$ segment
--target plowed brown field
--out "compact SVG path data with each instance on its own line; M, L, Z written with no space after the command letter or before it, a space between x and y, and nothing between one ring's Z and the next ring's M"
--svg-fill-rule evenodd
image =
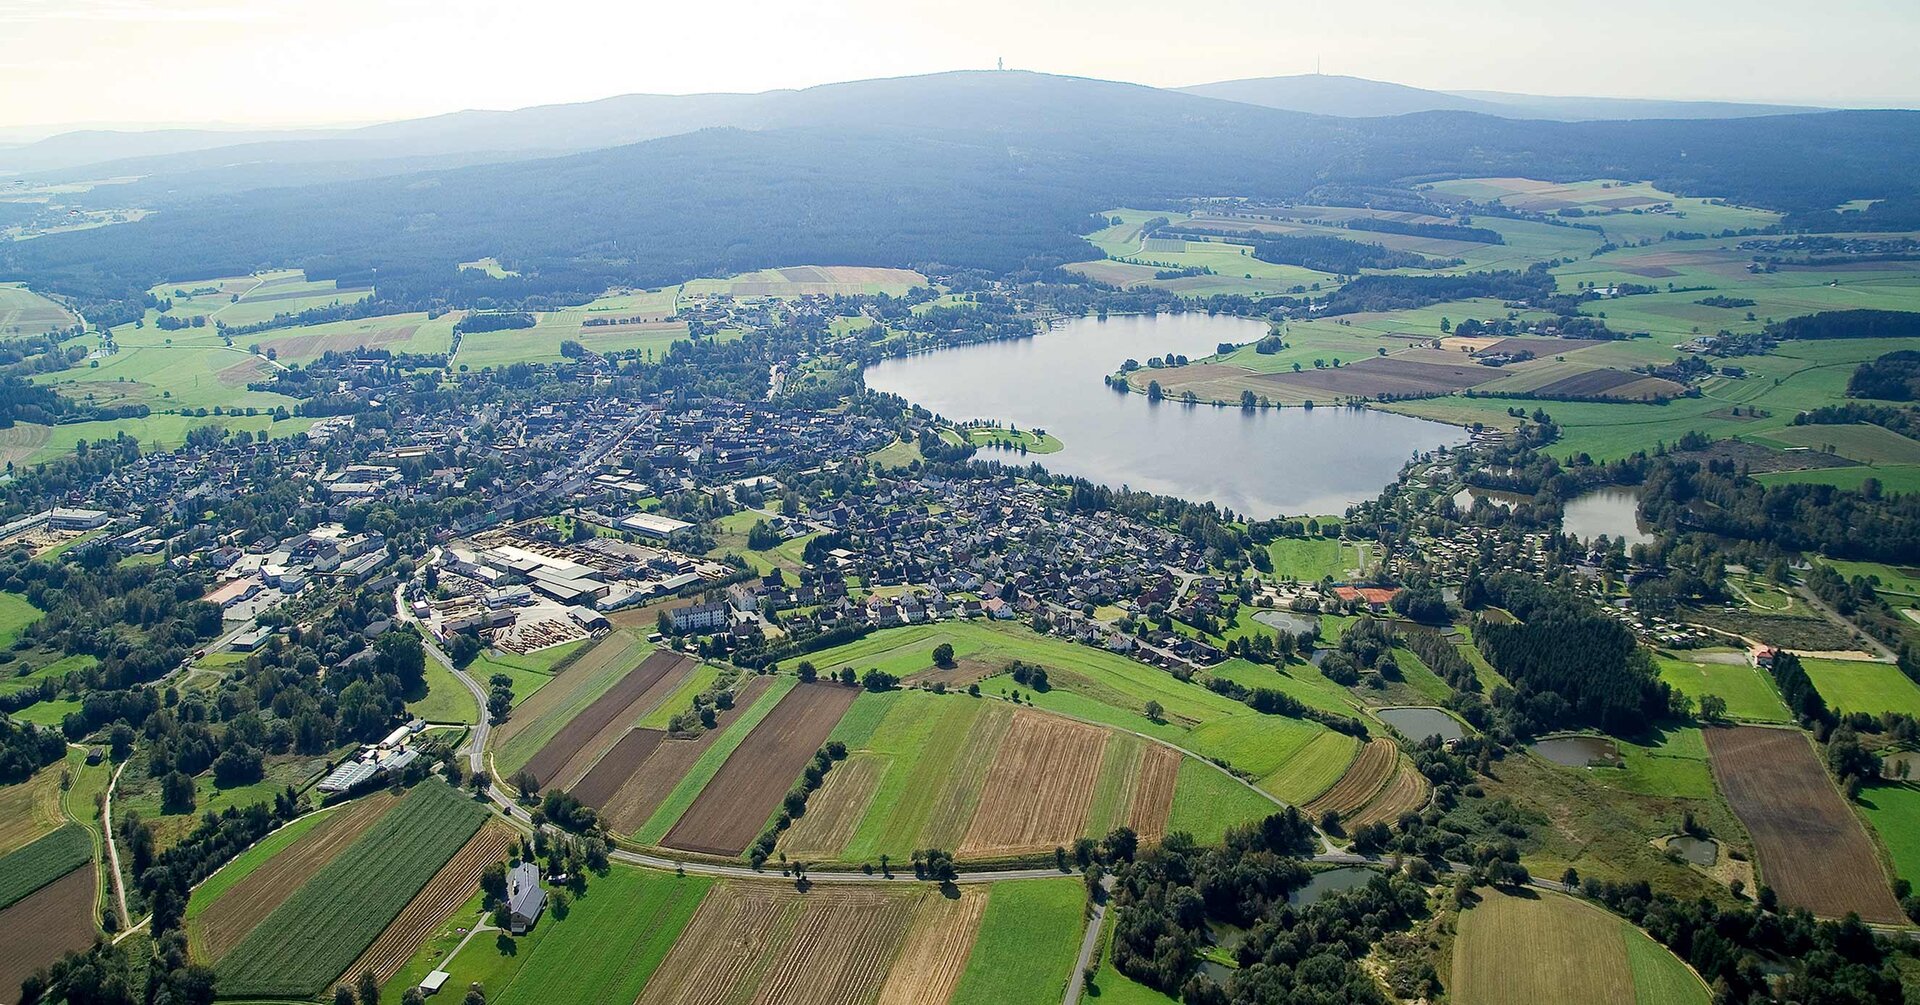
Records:
M1141 762L1139 780L1135 788L1128 816L1128 825L1144 842L1157 842L1164 837L1173 802L1181 758L1180 752L1157 743L1148 743Z
M990 771L978 807L957 854L971 858L1035 853L1071 843L1081 835L1094 791L1108 734L1100 727L1023 710L1015 711L1013 721Z
M383 984L394 976L420 944L449 919L477 890L480 877L486 866L504 859L514 834L503 823L489 822L438 872L341 977L341 983L353 984L363 971L371 970Z
M860 691L840 684L803 683L790 690L733 752L663 839L663 844L688 851L727 856L739 855L759 835L812 756L824 743Z
M742 883L717 886L708 895L639 998L638 1005L716 1005L739 1002L791 1005L847 1005L876 1000L923 897L938 896L922 888L901 891L858 888L819 890L803 896L784 886Z
M658 706L670 698L698 665L698 661L682 656L659 678L623 709L619 710L607 724L584 743L579 751L559 770L554 783L571 791L607 751L626 735L633 723L655 710Z
M685 657L667 650L656 650L565 725L526 762L525 769L544 786L566 787L567 774L578 762L578 756L584 752L592 755L577 769L582 773L600 751L589 751L589 744L607 728L629 724L640 713L634 712L622 718L655 685L686 661ZM606 742L610 746L618 736L617 730Z
M0 951L0 1000L17 1001L22 980L55 961L67 952L87 948L95 938L94 907L96 888L95 871L90 862L75 869L0 912L0 933L4 933L4 949Z
M589 806L602 807L652 754L666 735L662 730L636 728L628 731L569 792Z
M770 677L754 676L746 679L736 692L733 707L718 713L716 728L705 731L692 740L666 738L606 803L602 815L612 833L626 835L638 830L673 790L688 770L725 727L741 715L770 684Z
M1904 919L1869 838L1819 762L1807 737L1798 730L1742 726L1704 730L1713 774L1728 802L1753 837L1764 881L1774 888L1783 904L1804 908L1822 917L1840 917L1852 910L1871 923L1902 924Z
M791 857L809 860L837 857L852 838L869 805L889 760L883 756L862 753L853 755L830 771L823 786L808 801L807 811L780 837L779 850Z
M400 801L384 790L329 811L330 816L236 883L201 913L194 928L194 956L206 963L217 962L295 891Z
M977 885L961 889L957 897L926 895L915 910L906 939L878 997L878 1005L943 1005L950 1000L966 967L987 901L986 889Z

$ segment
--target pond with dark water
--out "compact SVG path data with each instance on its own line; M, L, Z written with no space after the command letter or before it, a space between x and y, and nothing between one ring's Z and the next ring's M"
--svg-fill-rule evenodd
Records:
M1315 873L1309 883L1288 896L1288 903L1296 907L1310 906L1328 895L1363 886L1380 873L1371 869L1360 867L1342 867Z
M1564 736L1539 739L1530 747L1536 754L1556 764L1577 767L1604 766L1616 766L1622 763L1617 749L1612 740L1597 736Z
M1251 409L1186 404L1113 390L1102 381L1125 361L1175 354L1197 359L1212 354L1219 343L1254 343L1269 332L1263 322L1193 313L1078 319L1034 337L942 349L877 363L864 372L869 388L899 395L949 420L996 419L1028 429L1042 429L1065 443L1060 452L1023 457L1056 473L1218 504L1250 517L1343 513L1347 506L1376 497L1412 455L1466 442L1467 433L1459 427L1366 409L1329 407Z

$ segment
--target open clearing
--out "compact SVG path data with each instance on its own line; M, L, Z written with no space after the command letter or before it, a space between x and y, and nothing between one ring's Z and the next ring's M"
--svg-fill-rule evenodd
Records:
M6 951L0 954L0 993L14 999L23 980L39 969L55 961L64 953L86 948L95 939L94 910L97 881L93 870L85 867L71 869L64 876L0 912L0 932L6 932Z
M1763 882L1773 887L1784 904L1805 908L1822 917L1840 917L1853 910L1870 922L1901 924L1904 919L1868 837L1815 756L1808 738L1798 730L1760 727L1731 727L1704 730L1713 774L1728 803L1752 835Z
M8 338L36 336L63 330L78 323L78 319L59 304L31 291L20 283L0 283L0 334Z
M1747 664L1743 658L1738 664L1691 662L1675 658L1660 657L1656 659L1661 679L1676 690L1698 701L1704 695L1717 695L1727 702L1727 716L1738 720L1786 723L1792 719L1771 681L1764 672Z
M1623 919L1570 897L1528 890L1513 894L1482 887L1483 901L1461 914L1451 972L1451 999L1464 1005L1532 1005L1544 1002L1602 1005L1706 1005L1709 989L1676 957Z
M1889 711L1920 716L1920 688L1894 665L1874 662L1803 658L1803 665L1816 688L1829 706L1836 711L1861 712L1877 716Z
M795 686L736 748L663 840L666 845L694 852L726 856L738 855L759 835L807 764L860 692L838 684L814 683Z

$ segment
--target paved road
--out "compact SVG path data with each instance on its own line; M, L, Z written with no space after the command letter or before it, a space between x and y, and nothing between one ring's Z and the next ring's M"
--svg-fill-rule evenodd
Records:
M466 687L475 699L479 711L477 724L470 730L467 742L462 749L469 756L468 774L478 773L484 766L485 747L490 734L491 724L487 709L488 693L470 674L454 665L424 625L419 623L406 603L405 594L408 580L395 586L394 594L396 617L400 622L415 625L428 657L440 663ZM428 562L432 562L440 550L435 548L428 558Z
M1107 907L1114 881L1112 875L1104 875L1100 881L1102 894L1093 904L1078 958L1063 1000L1063 1005L1077 1005L1084 992L1087 973L1094 963L1097 953Z

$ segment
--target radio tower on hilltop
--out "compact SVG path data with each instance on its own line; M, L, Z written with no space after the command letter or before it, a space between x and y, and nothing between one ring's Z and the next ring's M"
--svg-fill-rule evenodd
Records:
M996 64L997 64L996 68L1000 71L1004 71L1004 57L997 57Z

